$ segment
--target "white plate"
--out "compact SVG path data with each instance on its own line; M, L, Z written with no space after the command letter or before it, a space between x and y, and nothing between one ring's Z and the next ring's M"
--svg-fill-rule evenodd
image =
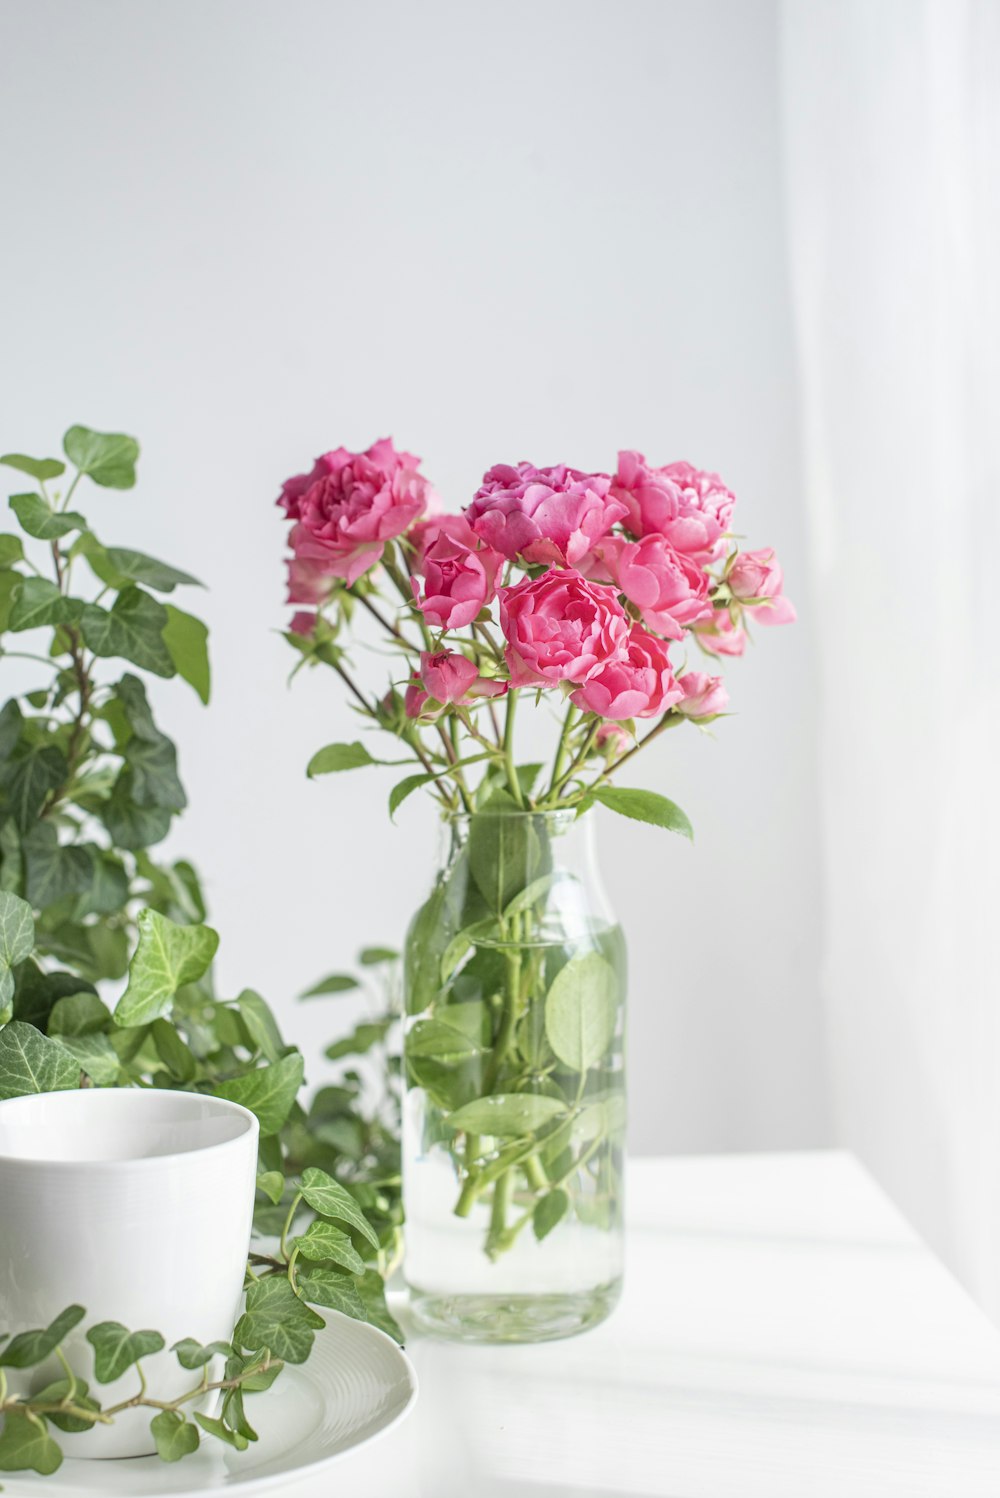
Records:
M171 1465L154 1456L113 1460L66 1460L51 1478L29 1473L0 1473L4 1498L66 1498L73 1494L96 1498L155 1498L155 1494L201 1498L231 1492L242 1498L325 1466L386 1432L409 1412L417 1396L417 1380L411 1363L392 1339L374 1327L324 1309L328 1327L317 1334L312 1354L304 1366L287 1365L270 1391L247 1397L247 1413L260 1438L244 1452L237 1452L203 1433L199 1451Z

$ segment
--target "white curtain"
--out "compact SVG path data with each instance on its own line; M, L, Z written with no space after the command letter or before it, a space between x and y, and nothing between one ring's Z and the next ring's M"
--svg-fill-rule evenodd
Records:
M1000 889L1000 610L1000 3L996 0L785 0L782 37L789 225L800 360L807 486L821 641L821 775L824 803L826 910L823 970L838 1137L858 1153L993 1316L1000 1317Z

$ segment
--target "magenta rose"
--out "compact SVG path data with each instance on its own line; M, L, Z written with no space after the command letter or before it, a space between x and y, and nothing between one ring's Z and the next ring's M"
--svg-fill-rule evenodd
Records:
M677 711L685 716L695 719L724 712L728 704L728 693L721 678L697 672L688 672L677 678L677 684L684 695L676 705Z
M711 614L711 605L708 599L710 579L692 559L681 554L661 535L652 533L635 542L628 542L619 537L609 537L598 546L598 565L603 564L607 574L629 601L639 609L643 621L648 628L671 639L680 640L686 627Z
M650 466L637 451L621 451L619 455L617 474L610 494L625 504L628 512L628 527L638 536L656 532L665 536L677 551L704 563L717 559L722 538L729 526L736 498L716 474L697 469L687 462L676 462L657 468Z
M634 624L629 634L625 654L602 668L571 694L571 701L580 708L611 720L652 717L661 714L681 699L683 693L672 675L666 642Z
M419 460L409 454L396 452L391 439L380 439L365 452L356 455L342 448L319 457L311 473L287 480L278 501L294 524L289 537L294 556L290 566L290 602L316 602L321 579L342 578L350 585L381 558L385 542L405 531L425 508L432 491L427 480L417 471ZM305 587L312 588L312 596L306 596Z
M495 577L504 560L500 554L481 542L461 515L450 515L421 524L414 537L417 545L416 570L423 575L423 594L414 582L414 590L419 608L429 622L442 629L460 629L470 624L495 595Z
M609 475L584 473L563 465L540 469L524 461L515 466L497 464L484 475L483 483L465 512L472 529L486 543L507 558L522 557L529 562L576 565L627 511L623 501L607 497L611 482Z
M560 682L583 683L608 663L624 655L629 629L628 619L613 588L588 581L574 570L550 568L546 573L500 591L500 624L507 641L506 656L513 687L553 685Z
M783 594L783 574L773 549L766 548L755 551L739 553L727 572L726 578L733 596L744 603L746 613L757 622L764 625L775 625L794 622L797 617L794 606Z
M745 630L740 626L734 624L727 609L713 609L711 618L697 623L693 628L693 632L702 648L716 656L743 656L747 640Z

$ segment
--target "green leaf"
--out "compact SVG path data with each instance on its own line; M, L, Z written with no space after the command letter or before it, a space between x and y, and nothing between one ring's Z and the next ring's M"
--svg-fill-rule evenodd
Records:
M6 761L20 742L24 726L24 719L18 702L13 697L4 706L0 714L0 761Z
M178 674L193 687L203 703L208 704L210 696L210 667L207 643L208 637L208 627L195 617L167 603L165 608L168 618L162 633L162 638Z
M310 1260L331 1260L353 1273L363 1273L365 1265L348 1234L327 1221L317 1220L295 1241L301 1255Z
M327 1059L336 1060L348 1056L363 1054L382 1041L394 1021L390 1017L382 1020L358 1023L352 1033L331 1044L325 1051Z
M219 1418L206 1416L196 1412L195 1419L203 1430L207 1433L229 1445L238 1451L245 1451L249 1443L246 1437L239 1432L229 1427Z
M513 897L545 871L542 843L534 819L519 812L516 804L506 792L496 791L488 800L483 810L473 815L469 822L468 847L469 866L474 880L491 910L498 912L504 909Z
M197 1427L190 1423L178 1410L163 1410L152 1418L149 1426L155 1442L157 1453L163 1461L174 1462L193 1452L198 1448L200 1439Z
M120 860L110 853L100 851L93 854L90 880L75 910L76 918L82 918L90 914L105 915L117 913L129 902L129 881L124 867Z
M85 607L80 601L64 597L57 585L43 578L31 576L20 580L19 589L13 599L7 626L12 632L21 632L44 626L71 623L77 620Z
M0 1008L6 1007L13 997L15 984L11 969L28 957L35 947L35 929L32 908L26 901L7 890L0 890Z
M693 840L693 828L685 813L674 803L658 793L639 789L610 786L603 786L592 792L593 798L609 809L624 816L665 828Z
M407 776L393 787L389 794L388 805L390 819L394 820L395 812L412 793L419 788L438 778L434 773L424 772Z
M211 964L218 946L218 934L211 928L202 924L180 926L152 909L141 911L138 919L139 941L129 966L128 985L115 1010L115 1022L122 1027L146 1024L167 1012L178 989L201 978Z
M55 1002L50 1013L47 1028L49 1034L60 1038L84 1036L107 1029L111 1023L111 1013L95 992L87 990L82 990L76 993L64 996Z
M130 673L126 673L116 687L116 698L123 708L132 733L123 746L130 777L129 786L132 800L138 806L157 806L172 811L180 811L187 805L187 798L177 772L177 757L174 745L155 725L142 682Z
M447 1122L454 1130L497 1137L517 1137L533 1133L541 1127L567 1111L565 1103L548 1095L525 1094L500 1094L479 1098L467 1104L448 1116Z
M161 1017L153 1022L151 1034L158 1053L171 1075L181 1083L187 1083L193 1080L197 1069L196 1059L193 1053L170 1021Z
M572 959L557 973L550 986L545 1003L545 1028L550 1045L558 1058L575 1072L585 1072L602 1058L610 1045L616 1026L619 994L617 977L613 968L599 953L591 952Z
M367 1312L356 1282L352 1276L326 1268L311 1266L301 1269L297 1274L297 1283L300 1293L305 1300L340 1312L360 1321L368 1321Z
M68 773L68 764L61 750L51 743L34 746L18 759L9 762L3 774L8 806L20 831L25 834L32 828L48 795L63 784Z
M441 989L440 969L442 956L450 941L446 920L449 898L449 885L442 881L437 884L428 899L413 918L407 937L404 960L404 983L407 1012L412 1015L421 1013L433 1004Z
M237 1077L217 1084L213 1088L214 1094L246 1107L257 1116L263 1137L277 1133L287 1119L303 1080L304 1061L300 1053L294 1052L276 1063L248 1071Z
M116 1085L121 1075L121 1063L109 1036L103 1032L77 1036L60 1036L60 1043L75 1059L80 1069L90 1077L94 1084L101 1087Z
M358 1206L353 1196L338 1182L325 1172L315 1167L310 1167L303 1174L299 1188L306 1203L322 1216L346 1223L359 1231L377 1251L380 1245L377 1236Z
M282 1172L278 1170L270 1170L259 1173L256 1178L256 1189L266 1196L276 1206L281 1200L284 1190L285 1178Z
M118 1322L106 1321L91 1327L85 1335L94 1350L95 1376L100 1383L110 1383L119 1378L142 1357L149 1356L163 1349L164 1340L160 1333L149 1329L131 1332Z
M27 1369L38 1365L53 1353L84 1317L85 1309L77 1305L71 1305L63 1310L47 1327L23 1332L12 1338L0 1351L0 1367Z
M4 533L0 537L0 568L8 568L24 558L24 551L21 539L17 535Z
M305 1362L311 1350L315 1331L326 1324L293 1290L286 1276L281 1274L250 1282L246 1292L246 1309L234 1330L234 1344L248 1351L258 1351L265 1348L282 1361L295 1364Z
M62 1453L57 1443L48 1433L47 1422L40 1416L11 1409L6 1416L0 1438L0 1471L33 1470L44 1476L52 1475L62 1464Z
M375 966L398 960L400 954L397 950L384 947L376 946L363 948L357 957L360 965L366 967Z
M94 857L88 847L60 844L55 826L50 823L36 820L22 835L21 845L25 870L25 893L31 905L39 909L52 905L69 895L79 893L87 889L93 879Z
M171 1351L175 1352L179 1362L183 1368L193 1371L203 1367L217 1356L228 1357L232 1355L232 1347L230 1343L222 1341L215 1341L204 1345L192 1338L185 1338L172 1345Z
M135 464L139 455L139 445L134 438L121 434L100 433L80 425L74 425L66 433L63 440L64 452L81 473L87 475L99 486L122 489L132 488L135 483Z
M433 1018L417 1021L406 1035L405 1048L408 1061L418 1058L431 1058L448 1065L460 1063L482 1054L482 1047L477 1041L445 1021ZM463 1006L453 1006L457 1010Z
M244 989L237 998L237 1008L256 1049L268 1062L275 1063L281 1059L285 1048L279 1028L270 1007L261 995L250 989Z
M116 847L130 851L139 851L160 842L168 833L173 813L166 808L142 806L136 803L132 795L132 776L125 769L117 779L110 798L101 806L98 813Z
M86 530L87 523L84 517L77 512L65 511L57 512L52 509L42 496L34 493L11 495L9 503L24 531L35 538L47 541L55 540L74 530Z
M356 1281L359 1294L362 1301L368 1322L385 1332L402 1346L404 1342L402 1330L389 1311L386 1301L384 1280L376 1270L370 1269Z
M162 636L169 617L163 605L136 586L129 586L119 594L111 610L107 611L95 604L85 604L80 619L80 627L87 646L98 656L104 658L119 657L127 660L159 676L170 677L176 674L176 668Z
M37 459L21 454L11 453L0 456L0 464L24 473L40 482L45 482L60 476L65 470L65 465L59 460L50 458Z
M320 775L363 767L377 763L360 742L355 741L351 743L340 743L327 745L314 754L307 767L307 775L311 778Z
M355 990L360 986L357 979L349 975L341 974L333 974L325 978L303 993L300 997L304 999Z
M19 1020L13 1020L0 1029L0 1099L74 1088L78 1086L80 1068L74 1057L58 1042L43 1035L31 1025Z
M560 1187L549 1192L538 1201L533 1212L532 1224L535 1237L541 1242L556 1226L567 1213L570 1203L568 1193Z
M59 1379L41 1389L32 1392L31 1399L37 1405L64 1400L72 1391L74 1406L99 1413L101 1408L99 1403L89 1395L87 1382L75 1376L72 1384L69 1378ZM78 1415L49 1411L44 1418L66 1433L80 1433L94 1429L94 1422Z
M204 586L194 576L133 549L108 547L105 554L112 567L122 578L151 587L159 591L171 592L177 585Z

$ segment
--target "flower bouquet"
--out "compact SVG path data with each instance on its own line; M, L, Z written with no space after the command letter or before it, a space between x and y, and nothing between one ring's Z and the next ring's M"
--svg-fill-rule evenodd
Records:
M403 756L381 760L359 741L326 745L309 763L311 776L386 763L406 769L389 794L390 816L419 788L440 802L444 827L442 857L430 894L413 917L406 943L403 1134L407 1280L422 1323L460 1338L520 1340L566 1335L606 1316L620 1291L621 1272L625 948L596 876L588 813L594 805L691 837L690 823L678 806L660 794L615 784L616 773L665 731L690 722L702 729L726 711L727 695L720 677L696 666L693 651L713 659L743 654L751 622L772 626L795 618L773 550L741 551L730 534L735 497L716 475L680 462L654 468L637 451L620 452L615 475L520 463L492 467L462 514L446 514L415 458L384 438L360 454L336 449L284 484L279 502L291 523L288 601L297 606L288 636L304 663L333 668L363 720L394 738ZM349 629L359 612L369 616L397 661L390 682L373 689L356 676ZM552 717L552 755L543 763L520 753L516 721L522 697Z

